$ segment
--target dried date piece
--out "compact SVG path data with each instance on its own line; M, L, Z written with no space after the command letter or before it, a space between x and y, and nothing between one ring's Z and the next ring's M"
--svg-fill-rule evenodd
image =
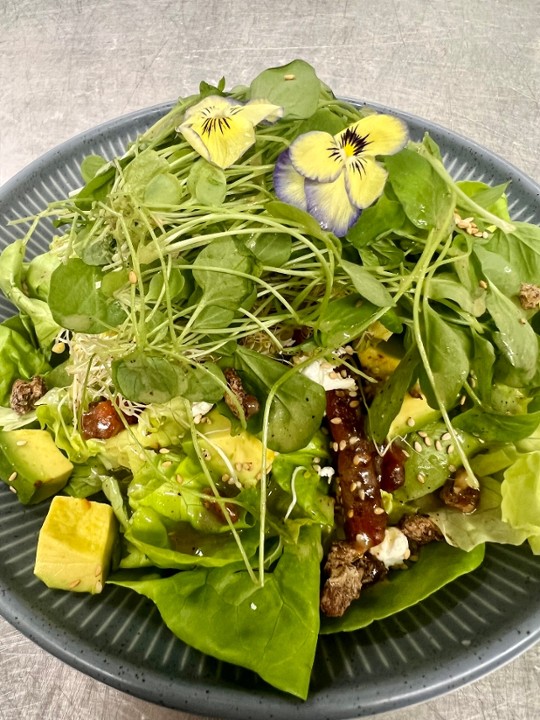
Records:
M327 392L327 413L333 444L337 457L337 500L342 510L345 535L348 541L356 544L359 550L365 551L383 541L388 518L382 504L381 491L379 479L377 453L373 445L364 435L363 421L360 414L358 401L352 399L347 391L335 390Z
M82 429L82 434L85 439L95 438L98 439L107 439L116 435L125 428L124 424L116 408L110 400L103 400L90 404L87 412L83 413L81 421Z
M25 414L33 410L37 401L48 391L43 378L39 376L35 376L29 380L18 379L13 382L10 399L10 406L15 412L21 415Z
M253 395L246 392L243 386L242 380L238 373L232 368L226 368L224 373L228 386L242 408L245 418L248 419L260 411L260 405L258 399ZM224 398L225 402L233 414L239 418L240 414L236 405L226 392Z

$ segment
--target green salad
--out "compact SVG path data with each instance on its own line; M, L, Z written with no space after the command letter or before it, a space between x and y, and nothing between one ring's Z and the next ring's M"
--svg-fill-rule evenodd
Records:
M41 211L0 255L0 288L19 313L0 324L0 476L23 504L50 503L37 546L35 573L52 589L101 595L113 583L152 599L172 633L201 652L252 670L281 691L306 699L319 634L356 630L410 606L482 563L485 543L527 544L540 555L540 227L510 218L505 186L454 180L444 166L438 146L429 135L415 143L401 118L338 100L307 63L297 60L286 66L265 70L249 86L201 85L198 93L184 98L113 160L90 155L81 164L81 188ZM32 258L26 251L43 221L56 228L49 250Z

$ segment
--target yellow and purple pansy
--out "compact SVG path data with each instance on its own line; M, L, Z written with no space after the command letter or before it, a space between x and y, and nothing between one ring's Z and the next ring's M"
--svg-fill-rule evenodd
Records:
M282 116L282 108L263 100L252 100L245 104L228 97L213 95L205 98L187 110L183 121L177 129L196 152L208 161L223 169L233 165L255 142L255 126L264 120L274 121Z
M333 232L341 238L354 223L363 209L371 205L383 192L388 172L376 161L375 156L394 154L403 148L409 138L406 124L396 117L384 114L372 114L349 126L334 136L326 132L314 131L300 135L278 159L274 173L274 189L279 199L306 211L316 218L323 228Z

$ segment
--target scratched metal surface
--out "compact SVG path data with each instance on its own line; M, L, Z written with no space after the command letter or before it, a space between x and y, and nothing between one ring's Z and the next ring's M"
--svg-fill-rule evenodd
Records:
M216 81L224 74L232 84L246 82L262 69L300 56L315 65L320 76L339 94L374 101L405 110L441 124L476 141L504 157L538 181L540 177L540 7L537 0L453 0L308 0L260 3L255 0L157 1L145 3L129 0L0 0L0 184L54 145L79 132L118 115L191 92L201 78ZM154 706L107 687L54 659L0 619L0 720L101 720L188 720L194 716ZM462 720L534 720L540 716L540 650L539 646L484 679L424 705L378 716L383 720Z

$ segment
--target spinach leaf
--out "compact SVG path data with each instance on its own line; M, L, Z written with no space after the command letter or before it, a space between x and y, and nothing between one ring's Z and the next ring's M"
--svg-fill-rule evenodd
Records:
M357 248L365 248L375 241L391 233L397 233L405 225L407 218L400 202L391 198L385 193L371 206L363 210L358 220L348 232L345 238Z
M250 99L264 99L283 108L283 117L289 119L302 119L309 118L317 110L321 89L321 84L312 66L302 60L297 59L285 65L268 69L257 76L250 85Z
M232 274L237 271L247 275L254 271L254 257L245 246L231 237L223 237L215 240L203 248L197 256L193 264L193 276L202 293L200 303L203 307L195 323L197 327L210 328L223 327L228 317L227 326L240 306L253 297L254 282L248 278Z
M445 182L435 171L427 160L412 150L404 149L395 155L385 157L385 164L389 172L389 180L395 193L402 205L407 216L414 225L421 229L430 229L438 226L440 217L447 205L450 196L450 192Z
M502 184L495 186L490 186L484 183L476 181L458 181L456 184L462 191L476 203L490 212L495 214L505 220L510 220L510 216L508 210L508 205L505 193L509 183ZM467 208L464 212L468 213Z
M181 201L183 193L183 185L176 176L169 172L165 172L152 177L146 186L143 199L144 205L150 208L170 208L168 207L179 205Z
M501 352L506 358L512 367L531 376L535 374L538 357L538 339L533 329L528 322L522 322L525 318L524 311L515 304L508 298L492 283L487 294L486 302L487 308L499 331L493 334L493 339Z
M394 303L392 297L384 285L365 268L358 264L342 259L340 262L340 266L350 278L355 289L359 294L371 303L379 307L391 307Z
M529 223L519 222L514 222L514 231L508 234L499 229L494 232L487 242L485 247L506 260L512 268L514 268L522 283L533 283L537 284L540 277L540 228Z
M330 301L320 316L318 327L322 345L329 348L341 347L359 336L374 320L378 308L365 300L358 294L354 293L345 297Z
M370 433L376 443L382 443L386 438L392 422L400 411L405 395L415 380L419 362L418 352L415 346L411 346L393 373L386 379L381 388L377 393L369 409L369 421Z
M271 449L281 453L287 453L299 450L307 445L320 426L326 407L326 395L323 387L309 379L299 372L295 372L280 384L270 407L268 423L268 445ZM246 379L261 401L265 402L269 393L290 369L273 359L239 345L233 357L234 366Z
M441 273L428 279L426 283L426 288L425 292L430 299L443 302L446 304L451 304L452 309L459 313L463 311L475 317L479 317L484 314L486 309L485 300L485 293L478 285L473 292L465 286L451 273Z
M112 363L112 376L116 389L125 397L134 402L147 403L164 403L179 396L193 402L204 400L215 403L222 398L226 383L222 371L213 363L192 366L186 363L174 363L166 357L149 353L138 352Z
M292 250L292 239L289 234L281 233L258 233L246 241L246 246L258 260L260 264L273 267L281 267L289 260Z
M81 175L85 183L89 183L97 174L100 169L107 164L107 160L101 156L95 155L90 155L83 158L80 167Z
M385 618L420 602L456 578L474 570L482 563L484 555L484 545L479 545L470 552L465 552L445 543L432 543L421 548L418 561L410 565L407 571L396 570L391 572L386 580L363 590L361 598L353 603L342 618L323 618L320 634L327 634L345 631L351 631L366 627L373 622Z
M477 385L476 392L479 398L485 403L489 404L492 391L494 365L495 363L495 351L491 342L486 338L473 331L472 333L473 347L473 353L470 361L471 371L476 378Z
M201 158L192 165L187 180L187 186L190 193L194 199L201 204L212 206L220 206L225 199L227 188L226 176L222 169Z
M427 356L433 375L436 389L444 406L449 409L455 404L458 395L469 372L469 354L464 335L446 321L426 303L422 322L423 338ZM430 384L423 369L420 373L420 383L423 391L431 407L439 408Z
M65 328L78 332L83 332L92 334L103 332L122 323L126 317L125 312L118 302L107 297L101 290L101 282L103 274L100 268L88 265L78 258L74 258L58 266L52 274L49 295L49 307L55 321Z
M478 260L485 276L490 282L495 284L502 293L509 297L516 296L519 291L521 283L520 276L508 261L503 256L486 249L479 245L475 245L474 254Z
M302 529L298 544L287 544L274 570L266 573L264 586L255 585L244 569L231 567L185 571L168 578L126 579L119 573L108 582L130 588L154 601L164 621L174 634L189 645L218 659L248 668L256 672L266 681L279 689L305 699L307 695L319 631L320 529L309 526Z
M459 415L452 421L454 426L481 438L486 442L512 442L521 440L530 436L540 423L540 412L536 412L527 414L509 415L492 412L475 407Z

